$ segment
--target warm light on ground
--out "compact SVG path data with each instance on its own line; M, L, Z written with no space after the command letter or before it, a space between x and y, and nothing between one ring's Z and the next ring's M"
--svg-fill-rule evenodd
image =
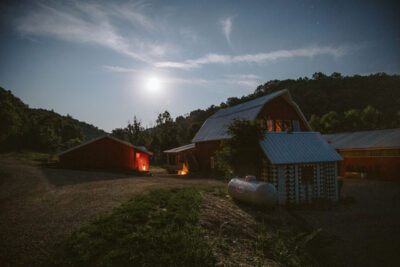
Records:
M184 163L183 162L182 169L183 170L178 170L178 175L186 175L188 172L188 168L186 164Z
M155 93L156 93L160 90L161 86L161 81L159 79L155 77L152 77L147 80L147 88L150 92Z

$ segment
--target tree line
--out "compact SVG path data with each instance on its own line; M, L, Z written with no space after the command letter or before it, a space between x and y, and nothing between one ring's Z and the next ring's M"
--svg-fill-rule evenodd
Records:
M164 157L162 151L182 145L189 144L196 133L207 118L219 110L239 104L287 88L295 102L299 105L314 130L323 133L346 132L394 128L400 127L400 76L380 73L364 76L357 75L345 77L338 73L333 73L329 76L319 72L313 74L311 78L303 77L297 79L277 80L273 80L257 87L253 93L242 97L231 97L219 105L212 105L205 110L197 109L183 116L179 116L174 120L168 111L158 115L155 127L145 129L136 117L126 127L113 130L112 134L119 138L130 141L135 144L145 146L154 153L153 159L155 163L163 163Z
M32 150L33 151L54 153L58 151L64 150L105 133L105 132L92 125L76 120L69 115L63 116L51 110L37 109L32 109L9 91L0 87L0 151Z
M327 133L394 128L400 127L400 76L378 73L365 76L356 75L352 76L342 76L339 72L328 75L319 72L313 74L311 78L301 77L297 79L272 80L258 86L253 93L240 97L231 97L218 105L212 105L206 109L196 109L187 114L173 118L167 110L157 116L155 126L150 128L145 128L136 116L125 126L112 130L111 134L116 137L130 142L139 146L145 146L154 153L153 163L159 164L164 162L164 150L191 143L193 137L207 118L219 110L245 102L283 89L288 89L293 99L300 107L314 130ZM85 141L106 133L96 127L77 120L69 116L62 116L54 112L41 109L31 109L9 91L0 88L0 149L29 149L43 151L59 151Z

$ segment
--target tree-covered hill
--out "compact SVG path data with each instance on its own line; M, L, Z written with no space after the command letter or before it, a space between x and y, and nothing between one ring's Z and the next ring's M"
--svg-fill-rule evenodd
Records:
M77 120L68 115L64 116L49 110L39 109L32 109L18 98L14 96L11 92L0 87L0 150L23 150L23 149L47 152L53 152L62 150L104 134L105 132L92 125Z
M281 80L273 80L257 87L253 93L240 98L234 97L229 98L218 106L213 105L204 110L197 109L184 116L179 116L174 120L167 111L158 115L155 128L145 129L140 125L140 121L135 118L133 124L129 123L127 127L113 130L114 135L138 145L144 145L154 152L154 161L162 162L163 150L190 143L195 134L207 118L220 109L236 105L279 90L288 89L294 99L310 122L314 130L324 133L392 128L400 127L400 76L381 73L365 76L358 75L345 77L338 73L334 73L328 76L322 73L316 73L310 78L304 78Z
M205 110L199 109L194 110L188 114L173 119L168 111L158 115L155 127L147 129L141 126L140 118L135 119L125 127L113 130L113 135L137 145L144 146L154 152L153 160L158 163L163 161L163 150L190 143L195 134L207 118L220 109L235 105L283 89L288 89L294 99L310 122L314 130L326 133L393 128L400 128L400 76L381 73L364 76L357 75L344 77L338 73L334 73L328 76L322 73L316 73L310 78L304 78L281 80L273 80L257 87L253 93L246 96L229 98L219 105L212 105ZM0 149L29 149L45 151L61 150L83 141L92 139L106 133L96 127L68 116L62 116L52 111L30 108L10 92L0 87Z
M394 128L400 127L400 76L380 73L364 76L357 75L344 77L338 73L333 73L329 76L322 73L316 73L310 78L304 78L281 80L272 80L257 87L253 93L240 98L234 97L229 98L218 106L213 105L205 110L196 109L185 116L176 117L175 123L179 134L177 138L178 143L188 143L207 118L220 109L232 106L284 89L288 89L293 99L299 106L307 118L311 123L314 130L324 133Z

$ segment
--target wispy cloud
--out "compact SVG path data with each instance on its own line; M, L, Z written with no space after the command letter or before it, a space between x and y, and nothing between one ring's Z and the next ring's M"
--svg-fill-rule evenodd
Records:
M348 52L348 47L324 47L314 46L305 48L290 50L279 50L267 53L247 54L234 56L230 55L216 54L209 54L203 57L196 59L191 59L179 62L180 61L168 61L158 62L154 65L157 67L164 68L171 68L186 69L197 68L207 64L222 64L245 63L263 63L280 59L298 57L312 57L323 54L330 55L336 57L342 56Z
M131 73L140 72L136 69L130 68L128 68L117 66L105 65L101 67L108 72L125 73Z
M231 33L232 28L232 24L233 18L232 17L228 17L222 20L221 19L222 30L228 43L231 45L230 35Z
M37 35L43 35L52 36L62 40L80 43L91 43L106 47L120 53L144 62L152 62L151 57L165 54L165 48L158 44L144 41L138 38L132 38L128 39L120 34L111 21L112 16L127 20L136 26L146 30L150 30L154 28L153 24L144 14L140 13L140 8L136 5L125 6L105 5L98 5L93 3L71 2L73 4L67 5L47 5L39 3L36 7L30 11L24 16L16 19L17 30L23 34L32 36Z
M229 74L224 76L228 79L225 79L223 80L225 83L234 84L242 86L251 87L255 87L260 84L261 78L260 76L253 74Z

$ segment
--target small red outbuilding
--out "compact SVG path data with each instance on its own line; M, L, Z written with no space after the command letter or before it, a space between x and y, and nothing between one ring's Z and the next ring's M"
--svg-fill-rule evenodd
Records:
M111 136L106 135L69 149L59 154L59 165L61 168L84 169L124 169L140 171L149 171L149 156L153 154L144 147L138 147L131 144L131 143L120 140Z

